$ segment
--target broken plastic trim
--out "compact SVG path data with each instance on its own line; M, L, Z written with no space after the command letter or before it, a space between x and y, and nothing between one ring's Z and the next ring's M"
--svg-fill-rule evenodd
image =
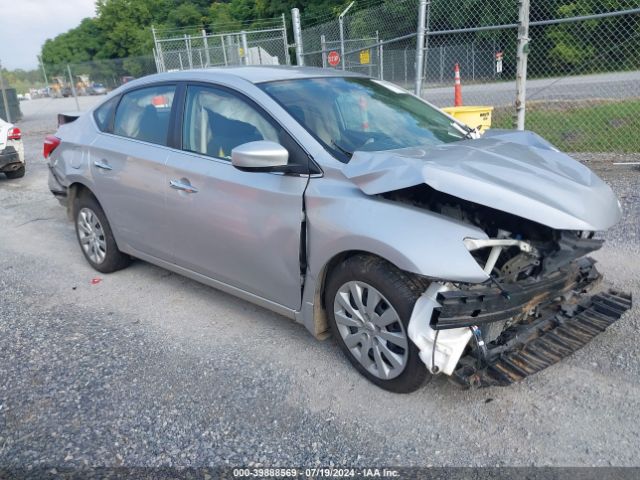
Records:
M519 381L560 361L579 349L617 320L632 306L632 299L630 294L609 290L589 297L575 295L580 299L578 304L558 302L547 306L539 317L529 323L517 324L503 332L501 341L490 344L486 354L488 361L486 365L481 364L471 354L462 358L460 364L451 377L451 381L464 387L506 386Z
M537 250L529 243L523 240L491 238L487 239L477 239L468 237L463 240L466 247L469 251L472 251L488 247L506 247L517 246L522 251L528 253L537 254Z
M433 309L429 324L435 330L465 327L508 319L528 312L539 305L543 305L568 292L594 286L602 278L595 267L595 261L589 258L582 258L545 277L536 281L511 283L502 285L510 293L507 299L499 288L485 286L465 290L443 291L437 293L436 301L438 305Z
M472 335L471 329L466 328L452 329L437 331L429 325L429 320L434 309L440 306L436 300L438 293L448 291L451 286L438 282L433 282L416 302L408 326L408 336L420 350L419 356L431 373L444 373L450 376L455 369L464 350Z

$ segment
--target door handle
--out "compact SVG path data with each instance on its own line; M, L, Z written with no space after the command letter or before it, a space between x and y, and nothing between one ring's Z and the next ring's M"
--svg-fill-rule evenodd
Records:
M105 160L101 160L99 161L95 161L94 164L95 167L105 170L111 170L113 169Z
M169 183L170 187L174 189L183 191L187 193L197 193L198 189L189 184L182 181L176 180L171 180Z

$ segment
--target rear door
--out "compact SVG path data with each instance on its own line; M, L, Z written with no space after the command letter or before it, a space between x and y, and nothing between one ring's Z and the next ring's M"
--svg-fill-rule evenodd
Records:
M222 87L189 85L185 97L180 143L183 151L170 154L167 163L168 181L186 188L171 188L167 195L167 218L174 245L174 258L178 265L290 308L298 309L301 303L300 238L303 208L302 199L309 175L238 171L230 162L231 149L241 144L258 140L271 140L279 143L289 150L290 162L306 162L306 156L286 132L251 100L238 93Z
M124 94L117 105L113 119L102 124L106 132L98 135L89 152L89 163L96 186L96 193L115 232L121 248L130 248L164 260L170 260L171 244L164 216L164 199L167 183L165 167L168 154L167 141L170 118L176 86L163 84L135 89ZM100 127L101 119L97 111L96 120Z

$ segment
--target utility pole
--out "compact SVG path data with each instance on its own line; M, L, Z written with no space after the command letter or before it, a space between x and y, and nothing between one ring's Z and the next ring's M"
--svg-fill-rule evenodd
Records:
M11 117L11 113L10 113L8 104L7 95L5 88L4 80L2 74L2 66L0 61L0 89L2 93L4 109L5 109L6 120L8 123L12 123Z
M519 17L516 78L516 99L515 103L516 111L516 128L523 131L525 127L525 113L526 91L527 69L527 58L529 50L529 14L530 0L519 0Z

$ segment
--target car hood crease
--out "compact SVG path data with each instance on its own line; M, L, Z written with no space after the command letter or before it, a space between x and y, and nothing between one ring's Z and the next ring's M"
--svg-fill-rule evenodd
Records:
M558 229L603 231L615 224L621 217L620 206L611 188L584 165L556 149L542 138L532 132L490 131L483 138L466 140L430 147L417 147L375 152L356 151L351 160L343 169L343 174L368 195L385 193L425 183L436 190L469 201L510 213Z

